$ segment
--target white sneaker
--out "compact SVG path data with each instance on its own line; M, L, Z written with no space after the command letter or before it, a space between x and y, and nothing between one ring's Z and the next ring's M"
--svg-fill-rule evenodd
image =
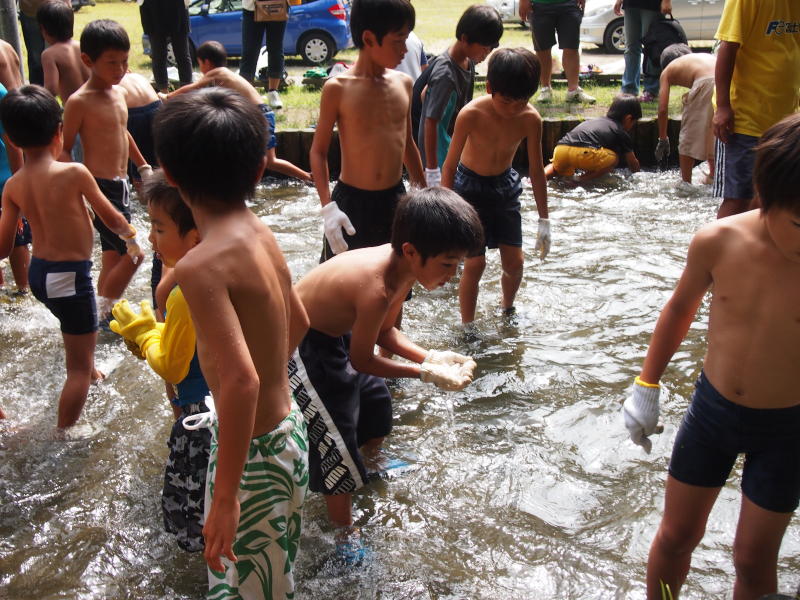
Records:
M540 88L540 90L536 101L542 103L548 103L552 101L552 89L548 85L544 87Z
M279 109L283 108L283 105L279 95L276 90L271 90L273 91L269 91L267 95L268 103L273 109Z
M584 91L581 87L577 87L576 90L568 91L566 95L566 103L577 103L579 102L584 103L593 104L597 101L594 97L587 94Z

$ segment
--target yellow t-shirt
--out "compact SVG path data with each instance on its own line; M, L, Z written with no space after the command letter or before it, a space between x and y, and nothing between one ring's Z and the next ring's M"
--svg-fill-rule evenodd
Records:
M759 137L771 126L787 115L797 111L800 89L800 0L727 0L716 35L716 39L740 44L737 54L730 92L732 106L734 113L734 132Z

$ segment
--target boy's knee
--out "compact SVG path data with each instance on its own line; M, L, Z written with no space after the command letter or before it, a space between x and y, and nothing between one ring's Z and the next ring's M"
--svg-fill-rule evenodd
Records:
M675 525L666 526L662 523L656 536L655 543L662 552L669 555L683 555L687 553L691 553L703 538L705 531L705 527L699 527Z
M481 255L479 256L471 257L466 259L464 263L464 271L469 273L473 273L482 274L485 268L486 264L485 255Z
M511 276L518 276L522 274L524 263L524 259L520 248L518 252L510 252L503 256L501 262L504 273Z
M735 570L738 578L747 581L756 581L765 577L774 577L777 566L777 556L772 555L767 551L766 553L762 545L746 544L739 542L734 542L733 555Z

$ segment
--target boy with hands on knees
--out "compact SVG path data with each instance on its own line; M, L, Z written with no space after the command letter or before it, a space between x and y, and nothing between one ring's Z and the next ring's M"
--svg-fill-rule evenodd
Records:
M135 229L112 205L102 193L88 169L80 163L62 163L55 161L62 149L61 109L53 96L42 87L29 85L13 90L0 103L0 119L11 141L23 150L26 163L7 181L3 192L0 225L0 257L7 257L13 245L20 214L26 215L33 233L33 252L29 272L32 293L59 319L65 348L67 377L59 399L58 428L72 426L79 417L92 381L103 377L94 367L94 353L98 328L96 307L90 272L93 241L92 222L84 198L98 219L117 237L132 261L138 262L142 257Z
M777 559L783 535L800 498L800 403L796 392L797 366L800 362L798 339L800 316L800 177L797 167L800 149L800 113L793 114L767 130L757 147L754 186L762 208L719 220L700 229L691 242L684 272L657 322L640 375L635 379L633 396L624 403L625 422L633 441L649 447L648 435L658 432L659 380L694 320L695 313L709 287L713 286L709 315L708 346L691 404L677 433L670 460L663 517L649 553L647 572L647 598L661 598L662 583L668 585L675 598L687 576L693 550L702 538L708 516L740 453L745 455L742 477L742 501L734 544L735 581L733 595L734 600L753 600L777 591Z
M417 378L446 390L461 390L472 381L475 361L453 351L428 351L411 342L394 324L412 285L417 282L430 291L445 284L455 273L459 263L466 255L478 251L483 243L482 229L476 210L450 190L429 188L406 195L398 205L393 223L391 244L348 251L313 268L295 287L309 315L310 327L289 364L291 386L308 424L309 438L310 489L325 494L329 518L336 529L337 555L348 564L360 562L364 552L352 523L351 494L365 484L368 474L361 455L375 455L392 425L391 396L383 378ZM411 362L403 362L375 354L376 345Z
M510 166L519 144L526 137L529 162L529 172L539 216L539 234L535 245L542 260L549 251L551 238L547 201L547 187L541 151L542 118L528 100L536 91L539 81L539 62L535 55L526 49L503 48L494 52L489 60L487 82L487 95L474 100L462 109L456 120L452 141L443 168L443 185L451 188L469 202L478 212L484 231L486 245L490 248L499 247L502 267L502 309L511 313L522 278L523 265L521 216L519 199L522 189L519 174ZM480 255L466 258L459 289L462 323L474 322L480 278L485 268L485 248Z

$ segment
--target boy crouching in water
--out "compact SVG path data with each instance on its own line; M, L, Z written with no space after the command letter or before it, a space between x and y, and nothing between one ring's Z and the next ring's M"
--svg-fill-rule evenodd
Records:
M196 350L196 335L187 304L180 287L176 286L169 293L164 324L157 324L149 301L142 302L141 314L135 314L126 300L117 303L112 311L115 318L110 324L112 331L121 335L137 357L146 359L150 367L176 390L176 397L171 400L177 416L167 443L170 451L165 473L162 503L165 530L176 535L178 546L190 553L204 549L202 532L205 488L211 437L208 428L185 428L184 419L197 420L191 417L209 411L204 401L210 390L201 371ZM168 184L162 171L158 170L143 184L142 195L147 202L151 223L150 241L154 251L166 267L170 269L200 241L190 208L183 202L177 189Z
M297 283L296 289L308 313L311 326L289 364L292 388L309 426L310 489L325 494L330 521L336 527L337 555L346 564L359 563L365 551L352 525L351 500L353 492L364 485L368 476L359 450L362 446L366 455L375 453L392 426L391 396L383 378L418 378L448 390L460 390L471 382L475 362L468 357L452 352L428 351L411 342L394 324L404 301L415 281L430 291L445 284L455 273L461 259L479 250L483 242L481 224L473 208L449 189L431 188L410 194L399 201L393 223L391 244L347 251L317 266ZM374 354L375 345L412 362L402 362Z
M722 219L703 227L690 243L686 266L676 288L658 319L640 375L635 379L633 396L624 403L624 417L633 441L649 448L648 435L656 432L659 414L659 380L694 320L695 313L708 289L713 285L709 316L708 347L691 404L677 433L669 465L663 518L650 550L647 571L647 598L661 598L661 584L668 585L675 599L688 574L692 552L703 536L708 516L740 453L745 455L741 484L743 496L734 544L735 581L733 599L752 600L777 591L777 558L782 539L800 498L800 400L797 391L797 367L800 362L800 176L797 167L800 144L800 113L782 120L767 131L757 146L754 183L763 208Z
M212 432L203 533L209 573L209 593L248 598L285 598L294 595L293 564L299 544L302 508L308 483L306 429L302 414L294 408L285 364L309 325L304 308L292 288L290 271L271 231L246 205L265 166L266 133L262 114L254 104L232 90L210 88L174 98L161 109L154 122L156 154L168 181L177 186L184 201L191 209L201 241L175 265L174 274L189 307L196 334L200 366L213 395L216 413L208 415Z
M502 310L512 313L515 297L521 283L523 270L522 227L519 198L522 190L519 174L511 167L513 158L521 141L526 138L530 177L539 216L539 224L536 248L543 259L548 253L551 239L547 200L547 187L541 152L542 119L529 100L538 87L540 66L537 57L528 50L504 48L493 53L488 64L487 94L470 102L458 114L450 147L443 167L442 184L453 189L476 209L483 225L486 244L489 248L499 247L502 269ZM459 289L459 295L462 323L474 322L480 281L485 267L485 248L480 255L466 258Z
M92 220L83 199L89 203L95 215L119 240L136 262L143 257L136 240L136 231L103 195L88 169L80 163L61 163L56 161L63 147L61 109L53 96L42 87L30 85L11 91L0 103L0 119L11 141L23 150L26 163L4 185L0 223L0 257L7 257L12 248L19 218L26 214L33 234L33 252L29 272L32 293L59 319L64 343L67 375L59 400L58 428L72 426L79 419L91 382L103 376L93 365L98 325L95 299L90 271L93 242Z

